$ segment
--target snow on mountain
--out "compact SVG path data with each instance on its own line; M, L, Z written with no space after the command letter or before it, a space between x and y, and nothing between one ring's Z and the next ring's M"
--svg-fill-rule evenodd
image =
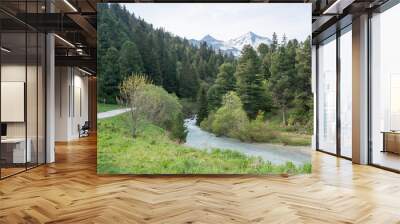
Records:
M245 45L250 45L255 49L262 43L269 45L271 44L271 40L267 37L260 36L252 32L249 32L239 37L231 39L227 41L218 40L210 35L208 35L204 36L201 40L190 39L189 42L195 46L199 46L201 42L205 42L210 46L216 50L220 50L226 53L231 53L236 57L240 56L241 52L241 51Z
M241 50L246 45L250 45L255 49L262 43L269 45L270 45L272 41L267 37L263 37L256 34L252 32L249 32L237 38L232 39L228 41L229 45Z

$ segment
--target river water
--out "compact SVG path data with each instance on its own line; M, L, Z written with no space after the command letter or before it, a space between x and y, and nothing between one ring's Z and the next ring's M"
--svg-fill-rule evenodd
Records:
M196 119L186 119L185 122L188 132L185 145L198 149L205 149L209 150L213 148L228 149L241 152L250 156L259 156L266 161L270 161L275 164L283 164L288 161L290 161L297 165L300 165L310 161L311 157L311 151L310 147L296 146L288 146L265 143L246 143L236 139L225 137L218 137L213 134L203 130L196 125Z

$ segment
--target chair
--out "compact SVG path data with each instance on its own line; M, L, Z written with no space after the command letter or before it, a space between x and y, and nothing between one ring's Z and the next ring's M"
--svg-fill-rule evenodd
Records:
M80 128L80 125L78 125L79 137L79 138L84 137L85 137L89 136L89 132L90 126L89 121L85 121L85 122Z

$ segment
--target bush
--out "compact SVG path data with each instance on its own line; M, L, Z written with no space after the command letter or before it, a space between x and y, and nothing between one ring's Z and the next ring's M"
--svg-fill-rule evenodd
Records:
M246 129L247 137L248 135L248 140L246 141L263 142L272 142L278 137L278 133L270 128L268 126L264 119L264 114L263 112L259 112L255 119L251 121L250 122Z
M139 109L145 119L171 132L174 138L181 140L185 140L186 136L186 131L184 125L182 110L182 107L177 98L174 94L170 94L165 90L161 87L150 84L147 84L143 89L140 95L141 101L141 109Z
M248 120L246 113L243 109L243 105L238 95L234 92L228 92L223 98L223 102L222 107L217 110L215 114L214 118L211 124L211 128L216 135L223 135L240 139L240 137L249 121Z
M230 92L224 96L222 107L217 110L216 113L210 113L208 117L201 122L200 127L217 135L223 135L229 137L240 139L241 141L252 142L272 142L278 138L278 133L269 128L267 124L264 120L264 112L259 112L256 119L249 121L239 97L234 92Z
M288 116L288 131L296 132L306 134L312 134L313 130L313 113L308 111L304 111L300 109L294 109L290 110Z
M133 75L124 81L121 87L121 91L125 97L126 101L131 109L129 118L130 118L129 124L132 126L132 133L135 138L138 133L138 126L141 121L147 121L152 123L171 132L172 136L180 140L181 141L186 139L186 132L183 120L182 107L177 98L174 94L170 94L161 87L149 83L143 76Z
M187 134L188 133L185 126L184 125L184 121L183 116L182 114L178 114L175 118L175 121L172 123L171 132L172 137L179 140L179 142L183 142L186 140Z
M214 120L215 115L212 111L211 113L209 113L208 117L203 120L200 124L201 129L211 132L213 132L212 127L211 129L212 123Z

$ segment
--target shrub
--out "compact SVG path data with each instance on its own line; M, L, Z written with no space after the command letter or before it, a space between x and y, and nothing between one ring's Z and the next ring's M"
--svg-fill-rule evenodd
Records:
M186 132L183 120L182 107L179 102L177 97L173 94L170 94L165 90L161 87L149 84L144 87L140 97L141 101L141 108L138 110L143 114L143 118L171 132L174 138L178 138L180 140L185 140L186 136Z
M240 99L236 93L231 91L224 95L222 107L217 110L215 114L214 118L211 124L211 128L216 135L223 135L236 138L240 138L240 137L249 121L248 120L246 113L243 109L243 105Z
M211 114L210 112L207 118L206 118L200 123L200 127L204 130L211 132L213 132L212 128L211 128L213 120L214 122L215 113L211 112Z
M188 133L184 124L183 114L179 114L175 117L175 121L172 123L171 132L172 137L177 139L181 142L186 140L187 134Z
M129 122L132 127L132 133L134 137L138 134L138 126L141 120L147 121L152 123L171 132L174 138L178 138L180 140L185 140L186 136L186 132L183 120L182 107L177 98L174 94L170 94L161 87L150 84L143 76L135 75L127 78L123 83L121 87L121 91L127 100L130 109L130 120Z
M254 120L251 120L249 124L246 128L246 132L248 137L247 141L262 142L271 142L275 140L278 136L278 133L268 127L267 123L265 121L264 114L263 112L259 112Z
M311 134L313 129L313 114L311 110L311 112L302 110L300 109L295 108L290 111L289 110L288 119L288 131L296 132L301 133Z

